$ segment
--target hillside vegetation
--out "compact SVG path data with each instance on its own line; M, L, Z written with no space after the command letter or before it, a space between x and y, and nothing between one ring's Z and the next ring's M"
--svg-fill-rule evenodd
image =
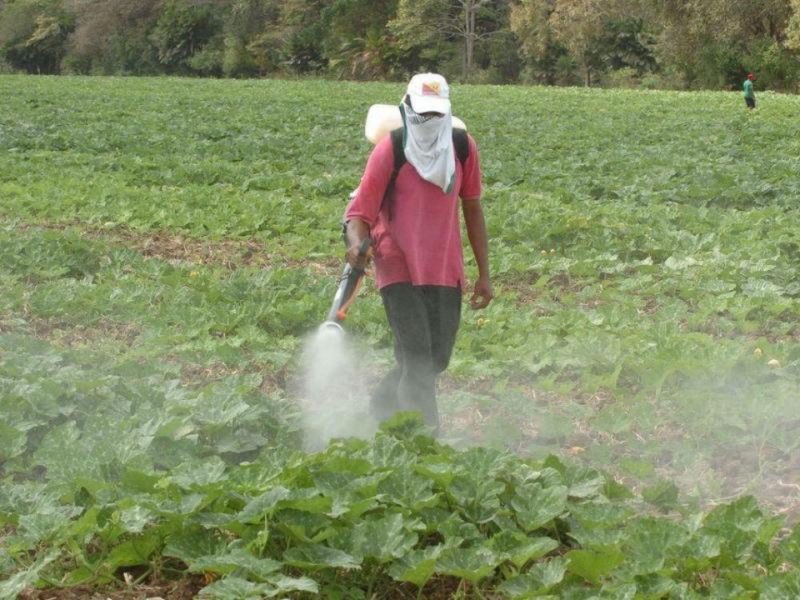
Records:
M507 0L141 0L0 0L0 72L11 70L33 74L170 75L232 78L306 76L369 81L407 79L410 73L432 70L462 82L635 87L650 89L740 89L747 72L757 72L757 90L797 91L800 69L800 0Z

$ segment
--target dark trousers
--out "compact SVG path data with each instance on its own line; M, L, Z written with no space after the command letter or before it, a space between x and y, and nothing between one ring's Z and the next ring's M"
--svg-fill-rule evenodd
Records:
M409 283L400 283L387 286L380 291L385 310L394 338L394 347L397 364L385 377L373 394L371 407L374 416L381 421L387 419L399 411L420 410L426 422L438 432L439 420L435 389L437 376L447 368L460 324L462 294L460 289L440 286L414 286Z
M756 107L756 102L754 97L745 97L745 101L748 108L753 109Z

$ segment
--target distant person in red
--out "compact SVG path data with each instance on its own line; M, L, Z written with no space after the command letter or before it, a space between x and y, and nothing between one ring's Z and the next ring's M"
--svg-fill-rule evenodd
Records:
M352 266L363 268L367 260L359 256L360 243L368 236L372 238L377 283L394 340L396 366L387 374L373 394L370 410L378 420L385 420L398 411L419 410L427 423L438 433L439 419L435 389L437 376L447 368L460 324L462 296L465 280L459 209L463 214L469 240L479 272L470 301L472 309L486 308L493 297L488 260L488 238L481 202L481 175L478 148L473 138L461 130L460 146L469 146L463 165L456 154L448 83L440 74L425 73L412 77L400 106L403 123L402 147L406 158L390 186L395 163L392 139L388 135L376 145L369 158L359 186L345 214L348 260Z
M752 110L756 108L756 101L753 87L753 83L756 78L753 72L748 74L743 86L744 93L744 97L747 107Z

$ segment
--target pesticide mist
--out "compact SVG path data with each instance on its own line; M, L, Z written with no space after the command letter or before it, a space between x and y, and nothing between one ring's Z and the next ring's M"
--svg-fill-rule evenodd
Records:
M303 395L301 403L305 443L309 450L321 449L331 438L344 437L368 437L375 433L376 425L368 411L367 395L358 373L359 360L355 349L346 332L336 326L321 326L305 343L303 355Z

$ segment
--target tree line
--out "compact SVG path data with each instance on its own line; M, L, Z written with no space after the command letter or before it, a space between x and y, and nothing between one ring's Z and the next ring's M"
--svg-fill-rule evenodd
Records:
M679 89L738 89L746 72L756 71L760 87L797 92L800 75L800 0L0 0L0 70L43 74L168 75L216 77L315 76L359 80L396 80L422 70L438 71L457 81L500 84L595 85Z

